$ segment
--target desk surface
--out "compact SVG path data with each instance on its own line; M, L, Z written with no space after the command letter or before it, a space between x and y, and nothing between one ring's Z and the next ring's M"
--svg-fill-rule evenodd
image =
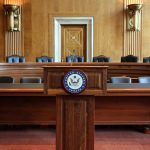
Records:
M112 83L108 83L107 85L107 89L123 89L121 90L126 89L146 89L144 88L149 89L150 89L150 83L118 83L116 84Z
M105 96L150 96L150 84L146 84L134 83L130 84L126 83L122 84L123 83L117 84L108 83L107 86L107 92ZM43 84L38 84L34 83L30 84L26 83L27 84L10 84L4 83L6 84L0 84L0 92L2 96L8 94L7 96L9 96L8 92L9 94L10 92L10 96L13 95L21 95L26 96L26 94L29 95L44 95L44 91ZM16 94L11 94L14 93Z
M146 84L134 83L130 84L126 83L115 84L109 83L107 85L107 96L150 96L150 84Z
M113 124L117 125L126 124L137 124L141 125L146 124L150 124L150 98L149 100L150 92L150 84L111 84L111 83L107 85L107 91L106 96L97 96L95 100L95 124L102 125L109 125ZM56 118L56 104L55 97L51 97L44 95L43 84L0 84L0 96L5 96L0 98L0 124L55 124Z
M16 83L12 83L14 84L8 83L0 83L0 89L42 89L43 88L43 84L39 83L20 83L22 84Z
M4 84L0 84L0 92L2 96L14 96L12 95L16 96L19 95L17 96L23 95L21 96L35 95L33 96L38 95L42 95L43 97L44 93L43 84L31 83L33 84L24 83L26 84L14 84L2 83Z

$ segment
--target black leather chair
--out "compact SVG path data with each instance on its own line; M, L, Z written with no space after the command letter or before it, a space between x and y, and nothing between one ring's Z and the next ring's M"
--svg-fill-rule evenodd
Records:
M14 83L15 81L16 80L12 77L8 76L0 76L0 83Z
M54 57L42 56L40 57L36 57L36 62L54 62Z
M42 83L42 78L40 77L23 77L20 79L20 83Z
M66 62L84 62L84 57L80 56L67 56L66 58Z
M112 61L110 57L107 57L103 55L98 56L94 57L93 58L93 62L111 62Z
M131 83L131 78L129 77L111 77L111 83Z
M150 76L148 77L144 76L146 77L138 77L139 84L140 83L150 83Z
M150 63L150 57L143 57L143 63Z
M10 55L12 56L7 56L6 58L6 62L11 63L18 63L25 62L25 57L16 55Z
M138 57L133 55L128 55L126 56L122 56L121 58L121 62L138 62Z

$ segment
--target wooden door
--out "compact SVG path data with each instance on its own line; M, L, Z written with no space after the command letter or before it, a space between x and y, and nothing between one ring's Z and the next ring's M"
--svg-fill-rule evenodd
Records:
M61 44L62 42L61 47L62 51L61 54L62 60L65 60L66 56L73 55L84 56L86 62L86 25L62 25L61 28Z

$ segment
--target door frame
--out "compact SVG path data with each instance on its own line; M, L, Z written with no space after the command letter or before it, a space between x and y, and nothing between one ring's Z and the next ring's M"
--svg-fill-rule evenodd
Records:
M87 62L91 62L93 57L93 19L94 21L93 17L54 17L54 50L53 55L54 53L55 62L61 62L61 25L68 24L68 25L73 24L82 24L87 26L86 33L87 33L86 36L86 49L87 59L86 57Z

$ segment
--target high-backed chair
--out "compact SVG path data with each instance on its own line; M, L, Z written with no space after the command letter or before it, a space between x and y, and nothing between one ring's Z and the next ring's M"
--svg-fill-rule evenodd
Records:
M40 77L23 77L20 79L20 83L42 83L42 78Z
M111 77L111 83L131 83L131 78L129 77Z
M16 55L10 55L12 56L7 56L6 58L6 62L11 63L16 63L25 62L25 57Z
M14 83L15 81L16 80L12 77L8 76L0 76L0 83Z
M146 77L138 77L138 79L139 83L150 83L150 76Z
M80 56L67 56L66 58L66 62L84 62L84 57Z
M54 62L54 57L42 56L40 57L36 57L36 62Z
M107 57L103 55L98 56L94 57L93 58L93 62L111 62L112 61L110 57Z
M143 63L150 63L150 57L143 57Z
M133 55L128 55L126 56L122 56L121 58L121 62L138 62L138 57Z

